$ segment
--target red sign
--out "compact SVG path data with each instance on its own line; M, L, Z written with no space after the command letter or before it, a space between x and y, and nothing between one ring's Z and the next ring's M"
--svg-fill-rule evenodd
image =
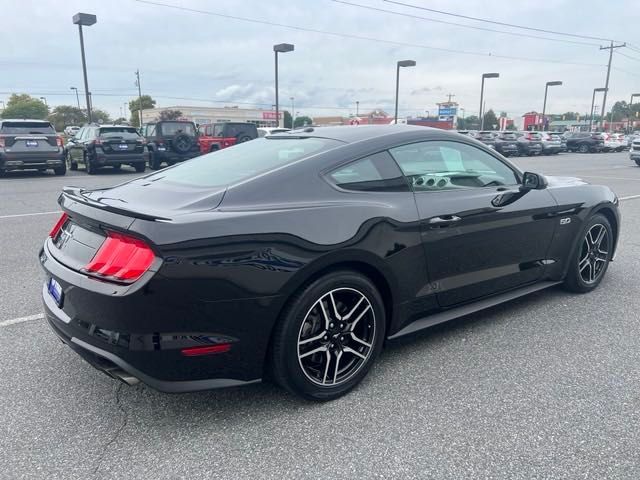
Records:
M265 111L261 113L264 120L276 120L276 112L274 111ZM282 112L278 112L278 119L282 118Z

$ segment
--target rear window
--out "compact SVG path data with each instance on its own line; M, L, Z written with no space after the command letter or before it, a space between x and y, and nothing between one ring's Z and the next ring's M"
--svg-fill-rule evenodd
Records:
M134 137L138 137L139 135L136 129L132 127L109 127L105 128L99 128L99 136L104 137L121 137L125 138Z
M196 134L194 125L190 123L178 122L166 122L161 124L161 129L162 135L167 136L175 135L183 133L192 136Z
M11 134L56 134L55 130L49 122L3 122L0 129L0 133Z
M197 157L174 167L149 176L149 180L161 183L168 182L184 184L196 187L221 187L243 181L274 169L336 147L343 143L335 140L320 138L264 138L253 141L241 143L233 147Z
M514 140L517 138L515 133L505 133L501 135L501 138L505 140Z

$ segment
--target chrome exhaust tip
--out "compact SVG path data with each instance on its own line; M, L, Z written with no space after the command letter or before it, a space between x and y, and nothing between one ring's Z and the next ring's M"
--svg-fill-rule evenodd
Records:
M136 385L141 381L136 377L131 375L123 370L119 369L109 370L109 374L114 378L117 379L130 386Z

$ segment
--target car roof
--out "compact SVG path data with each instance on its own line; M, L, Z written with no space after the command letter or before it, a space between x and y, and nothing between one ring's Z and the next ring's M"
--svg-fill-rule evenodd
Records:
M452 131L421 126L399 124L391 125L370 125L348 126L314 127L309 127L292 130L288 132L278 133L277 136L310 137L326 138L341 141L347 143L353 143L376 138L383 136L402 136L407 133L422 133L425 138L433 136L449 136L453 139L460 139L459 134L453 130Z
M15 119L3 118L5 119L0 119L0 123L9 122L34 122L51 123L51 122L45 119L24 119L26 118Z

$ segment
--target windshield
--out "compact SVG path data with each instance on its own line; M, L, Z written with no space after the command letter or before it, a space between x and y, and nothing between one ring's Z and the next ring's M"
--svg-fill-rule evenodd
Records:
M195 128L192 123L180 122L166 122L161 125L162 136L171 136L183 133L191 136L195 136Z
M198 187L222 187L248 179L276 168L333 148L342 143L335 140L319 138L267 138L259 139L198 157L164 171L159 172L147 178L151 181L164 182L173 182Z
M139 136L135 128L131 127L109 127L107 128L100 128L99 132L99 136L104 137L121 137L125 138L137 137Z
M0 133L13 134L55 134L56 132L49 122L3 122L2 126L0 129Z

